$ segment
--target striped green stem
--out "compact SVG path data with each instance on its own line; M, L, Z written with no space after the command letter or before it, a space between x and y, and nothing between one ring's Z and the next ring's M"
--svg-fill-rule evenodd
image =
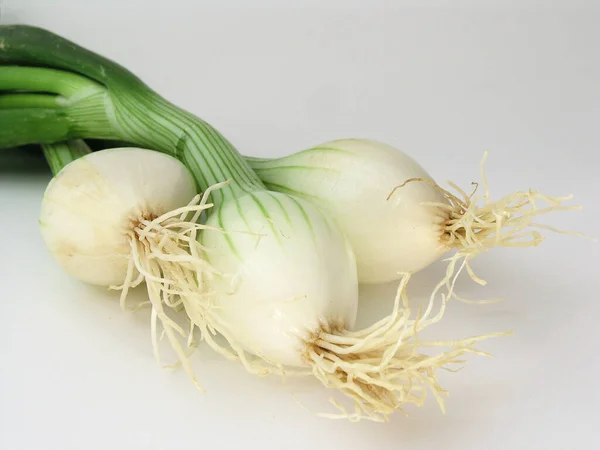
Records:
M115 132L106 111L106 102L109 92L101 84L82 76L59 70L33 67L11 66L0 66L0 90L7 93L0 94L0 148L4 148L29 144L45 144L81 136L87 136L97 138L113 138ZM31 93L37 90L45 93ZM74 121L72 116L77 116L78 120Z
M96 94L68 107L58 107L52 108L34 107L30 104L23 105L23 98L10 100L15 107L0 107L0 148L10 148L30 144L43 144L83 137L101 139L115 139L115 131L104 109L104 94ZM79 120L73 119L74 114Z
M71 140L49 144L43 144L42 148L44 156L49 165L53 175L57 175L60 170L70 163L79 158L91 153L91 150L83 140Z
M86 78L95 85L102 84L108 93L101 104L90 97L86 103L76 102L68 106L68 118L73 121L69 138L93 138L125 140L140 146L157 150L177 157L186 164L196 179L201 191L218 182L232 180L228 186L213 192L212 200L217 205L227 197L236 197L252 191L266 188L234 147L221 133L209 124L165 100L129 71L109 60L45 30L26 26L1 26L0 31L0 64L49 66L55 69L62 69ZM98 118L102 111L111 124L113 134L109 136L91 134L87 123L92 118ZM47 83L58 90L53 81ZM50 75L55 81L56 70Z

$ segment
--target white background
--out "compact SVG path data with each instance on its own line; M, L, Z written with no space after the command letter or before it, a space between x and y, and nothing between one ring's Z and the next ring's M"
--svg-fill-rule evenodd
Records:
M215 125L244 153L267 156L283 155L335 138L360 136L387 141L414 156L440 183L449 178L465 187L476 180L483 151L490 151L487 168L493 196L528 187L553 195L574 194L585 210L549 215L542 222L599 236L600 11L591 2L449 2L261 2L107 1L99 2L3 0L2 22L40 25L124 64L163 95ZM310 382L283 385L275 378L258 379L202 347L193 362L208 393L199 394L182 372L159 369L151 354L147 311L134 314L120 312L114 294L84 286L64 275L45 251L37 227L38 206L50 173L38 167L16 173L0 168L0 450L35 449L299 449L600 449L599 306L600 246L572 236L552 235L539 248L497 250L481 257L474 266L490 284L483 290L464 280L460 292L473 297L507 297L502 303L483 307L454 303L433 334L447 339L514 328L516 335L481 344L494 358L471 357L462 373L439 375L451 393L443 416L431 397L424 408L407 407L408 417L398 413L388 424L350 423L316 418L296 404L292 392L314 409L326 408L327 391ZM363 289L360 324L367 324L385 313L392 286ZM411 294L423 298L444 268L437 264L417 275Z

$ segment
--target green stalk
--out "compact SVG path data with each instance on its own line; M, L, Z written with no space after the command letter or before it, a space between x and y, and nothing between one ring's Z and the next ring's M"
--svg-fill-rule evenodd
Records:
M38 144L55 142L68 139L70 134L71 124L67 115L64 111L54 109L32 108L24 108L22 109L12 109L0 110L0 140L2 143L2 148L10 148L32 143Z
M48 94L24 94L18 93L16 94L4 94L0 95L0 109L17 108L54 108L62 106L64 99L60 96Z
M69 106L63 107L36 107L34 103L52 103L47 98L41 100L37 94L9 94L8 105L3 105L0 99L0 149L32 144L43 144L83 137L102 139L114 139L117 135L111 122L105 111L105 94L101 92L84 98ZM0 66L0 73L4 70Z
M86 136L98 138L113 138L116 133L106 110L107 106L108 92L104 86L90 79L64 71L54 69L16 66L0 66L0 90L11 92L0 96L0 148L24 145L49 143L80 136ZM47 93L30 93L38 89Z
M43 68L12 66L5 66L0 74L0 89L5 90L25 90L35 92L49 92L61 95L65 97L70 97L74 95L81 95L82 91L99 91L104 89L101 84L94 83L80 76L67 72Z
M65 166L77 159L91 153L91 150L83 140L71 140L49 144L43 144L42 148L44 156L49 165L53 175L57 175Z
M105 118L109 119L113 129L113 136L85 134L89 117L98 117L100 107L98 103L80 104L78 109L69 108L69 118L75 122L72 137L124 140L145 147L161 151L179 158L190 170L195 177L201 191L218 182L232 180L228 186L213 192L213 202L218 204L228 197L236 197L252 191L266 188L237 151L214 127L167 101L152 90L133 74L117 64L43 29L19 25L0 27L0 63L50 67L70 71L102 84L109 91L103 105Z
M119 85L125 88L141 89L142 87L149 90L139 78L120 65L100 55L94 53L49 31L36 27L24 25L6 25L0 27L0 64L12 64L49 67L66 70L78 74L83 75L109 88Z

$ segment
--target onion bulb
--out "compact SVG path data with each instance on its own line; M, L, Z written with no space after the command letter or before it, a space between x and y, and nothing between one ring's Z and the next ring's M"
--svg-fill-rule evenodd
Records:
M202 226L194 221L180 221L181 207L198 214L210 206L205 199L196 195L196 184L188 169L178 160L166 154L138 148L115 148L87 154L61 167L56 159L61 146L45 149L46 153L54 152L55 167L60 169L47 186L42 202L39 222L42 237L52 256L68 274L85 283L121 290L121 303L124 308L129 289L145 280L152 308L153 335L155 354L159 360L156 331L156 320L160 319L170 341L191 377L195 380L184 352L174 333L186 335L182 329L166 315L164 307L178 307L172 280L178 277L193 277L196 271L206 268L180 263L186 260L201 264L202 260L189 258L190 246L198 246L194 236Z
M543 239L537 228L554 229L534 223L535 218L550 211L580 208L561 204L572 197L553 198L531 190L518 191L495 201L491 200L483 168L481 172L481 186L484 192L479 194L476 183L474 192L468 193L451 183L454 193L442 188L423 167L405 153L385 143L364 139L341 139L332 141L277 159L246 158L253 169L269 189L290 194L309 200L334 217L350 241L357 258L359 280L363 283L381 283L398 279L405 273L418 272L452 250L458 250L452 259L444 282L448 282L458 260L462 259L475 280L484 283L473 274L468 264L470 259L492 247L521 247L538 245Z

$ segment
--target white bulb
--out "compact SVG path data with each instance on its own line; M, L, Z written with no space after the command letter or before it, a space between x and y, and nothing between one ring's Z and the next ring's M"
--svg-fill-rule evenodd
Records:
M357 258L359 280L364 283L379 283L398 279L402 273L419 271L436 260L447 250L441 239L444 231L442 227L447 218L448 211L438 207L424 206L424 203L434 203L449 204L438 188L424 182L412 182L398 190L388 199L394 188L410 178L421 178L433 181L430 175L415 161L403 152L383 143L361 139L345 139L331 142L279 159L257 163L253 166L263 181L270 185L286 188L313 202L335 219L350 241Z
M120 285L125 281L131 250L129 238L134 227L142 220L152 219L188 203L197 194L194 180L186 167L175 158L155 151L133 148L117 148L92 153L74 161L66 166L52 179L47 188L41 205L40 222L42 236L51 253L66 272L84 282L101 286Z
M229 276L215 278L216 304L214 311L220 323L227 324L236 341L248 351L270 362L292 366L306 365L302 358L303 342L324 325L338 326L342 329L352 329L357 315L358 290L355 258L348 241L331 220L309 202L274 192L260 191L224 203L218 211L211 215L206 225L221 228L231 233L226 234L208 229L203 232L202 244L208 247L206 257L215 268Z

